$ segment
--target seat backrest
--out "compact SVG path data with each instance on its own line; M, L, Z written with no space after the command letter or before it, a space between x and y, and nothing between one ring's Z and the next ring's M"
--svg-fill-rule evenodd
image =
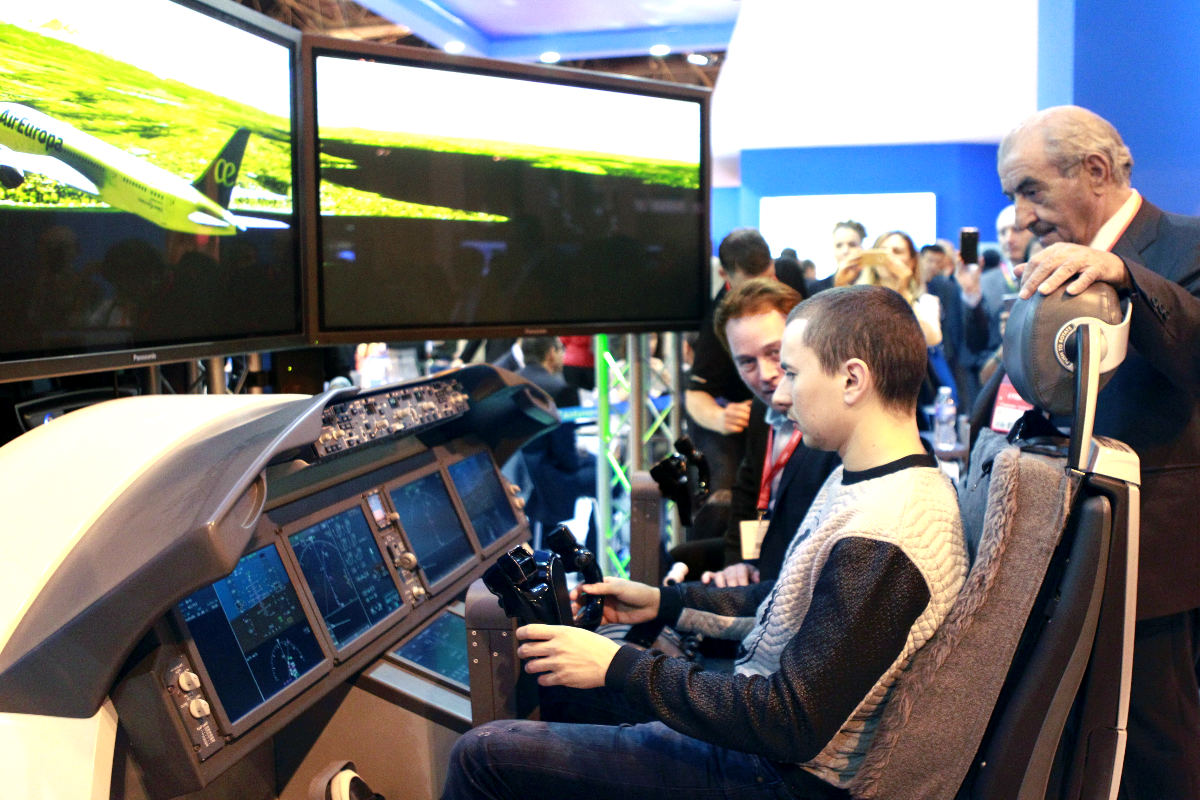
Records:
M1093 437L1094 411L1102 378L1118 366L1128 333L1129 313L1122 319L1113 289L1096 283L1078 297L1057 292L1017 303L1005 334L1004 361L1021 395L1038 408L1073 415L1070 438L1064 437L1040 414L1032 412L1020 423L1049 436L992 454L1000 445L995 434L984 430L973 449L968 477L960 496L969 547L979 529L978 552L961 594L941 628L916 656L895 686L875 736L850 788L855 797L891 800L953 798L1018 800L1115 796L1123 756L1136 585L1138 469L1136 457L1125 446ZM1079 731L1067 731L1068 717L1078 720ZM986 512L979 512L979 493L986 494Z
M968 541L976 537L979 546L962 591L941 627L916 655L894 690L871 746L850 788L855 797L887 800L953 798L969 770L990 719L1058 541L1070 503L1071 484L1060 459L1025 452L1007 445L991 458L974 458L1004 443L1002 437L986 432L974 455L963 493ZM973 511L975 493L987 496L987 512L980 519Z
M1102 496L1085 497L1083 489L1078 506L1071 513L1061 547L1029 621L985 739L962 797L996 800L1042 800L1046 798L1108 797L1108 790L1080 795L1079 786L1084 782L1099 787L1113 778L1112 769L1121 765L1107 731L1093 741L1094 731L1111 730L1117 692L1102 691L1096 696L1097 681L1084 685L1085 676L1097 670L1114 685L1108 670L1119 667L1121 659L1099 648L1098 631L1120 631L1121 616L1106 613L1105 596L1113 590L1124 597L1125 585L1115 574L1124 569L1117 554L1123 544L1110 500ZM1100 714L1101 724L1092 723L1080 733L1066 733L1066 723L1077 705L1081 710L1096 705L1095 699L1114 706ZM1085 777L1085 769L1099 774Z

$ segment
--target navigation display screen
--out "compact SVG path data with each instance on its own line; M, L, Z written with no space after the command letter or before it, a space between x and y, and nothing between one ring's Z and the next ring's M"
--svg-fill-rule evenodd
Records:
M410 640L393 651L393 655L445 679L465 690L469 688L469 676L466 627L464 618L448 610L433 619L430 624Z
M243 557L230 575L194 593L177 604L222 705L232 722L236 722L291 685L322 663L324 656L317 639L303 611L297 593L273 544Z
M289 539L334 645L340 650L401 607L401 598L361 509L354 507L292 535Z
M403 527L428 581L432 584L449 575L453 570L473 557L471 544L455 510L445 485L439 473L435 472L391 491L390 495Z
M450 466L448 471L462 501L482 547L486 548L516 526L517 520L506 492L496 475L490 456L485 452L480 452Z

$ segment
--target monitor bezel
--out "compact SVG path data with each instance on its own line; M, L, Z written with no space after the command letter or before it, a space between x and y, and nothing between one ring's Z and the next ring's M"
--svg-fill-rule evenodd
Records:
M306 260L308 255L306 226L311 215L307 212L302 148L301 79L302 34L298 30L230 0L163 0L198 12L283 46L289 51L291 70L290 92L292 148L292 226L295 254L295 330L266 334L233 334L227 338L177 341L151 347L118 347L81 350L54 355L8 358L0 354L0 383L168 364L204 358L254 352L275 351L303 347L308 342L306 312L308 306L304 293L308 287ZM227 54L213 54L218 59Z
M311 606L320 622L320 636L330 652L334 653L334 664L341 663L372 642L410 613L412 609L406 600L404 588L389 557L380 540L380 533L389 529L377 526L366 500L367 495L378 490L374 489L352 496L324 507L320 510L289 522L279 530L279 538L285 545L302 578L303 597ZM370 625L351 641L340 646L335 642L300 564L300 557L291 541L292 536L343 513L356 507L362 516L391 581L399 596L400 606ZM287 508L283 505L277 511Z
M306 194L314 200L305 209L310 216L305 227L308 271L305 294L310 344L316 345L378 341L405 341L440 338L474 338L693 330L700 326L711 295L711 154L709 124L711 91L702 87L554 66L504 61L449 54L439 50L365 42L351 42L331 37L305 34L302 41L302 131L301 156L305 162ZM577 322L541 321L439 325L331 327L324 324L321 307L321 228L318 197L320 179L316 106L316 58L326 56L397 64L647 95L696 102L700 112L700 176L696 274L698 294L694 319L591 319Z
M253 547L243 554L242 558L272 546L282 564L323 656L309 671L284 689L267 699L235 721L231 720L206 664L197 647L189 627L176 602L171 609L171 618L178 631L189 662L200 678L205 698L209 701L210 710L222 732L236 739L269 717L330 673L334 666L327 643L323 636L323 622L307 594L298 587L305 582L290 552L286 552L281 539L274 538L264 544Z

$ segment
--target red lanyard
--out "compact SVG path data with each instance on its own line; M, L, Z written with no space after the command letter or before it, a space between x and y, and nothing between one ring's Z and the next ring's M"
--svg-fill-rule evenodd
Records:
M763 467L757 509L761 519L768 511L771 487L776 475L785 467L793 453L801 441L802 435L800 430L794 430L778 459L772 462L772 455L774 448L775 429L770 427Z

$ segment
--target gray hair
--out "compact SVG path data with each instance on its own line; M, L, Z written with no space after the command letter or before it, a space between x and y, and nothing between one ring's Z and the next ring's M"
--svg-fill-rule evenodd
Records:
M1078 166L1089 154L1100 154L1110 163L1114 184L1128 188L1133 165L1132 155L1113 125L1092 111L1076 106L1058 106L1045 109L1027 119L1005 136L999 147L998 161L1003 162L1018 137L1040 130L1044 140L1046 157L1064 176Z

